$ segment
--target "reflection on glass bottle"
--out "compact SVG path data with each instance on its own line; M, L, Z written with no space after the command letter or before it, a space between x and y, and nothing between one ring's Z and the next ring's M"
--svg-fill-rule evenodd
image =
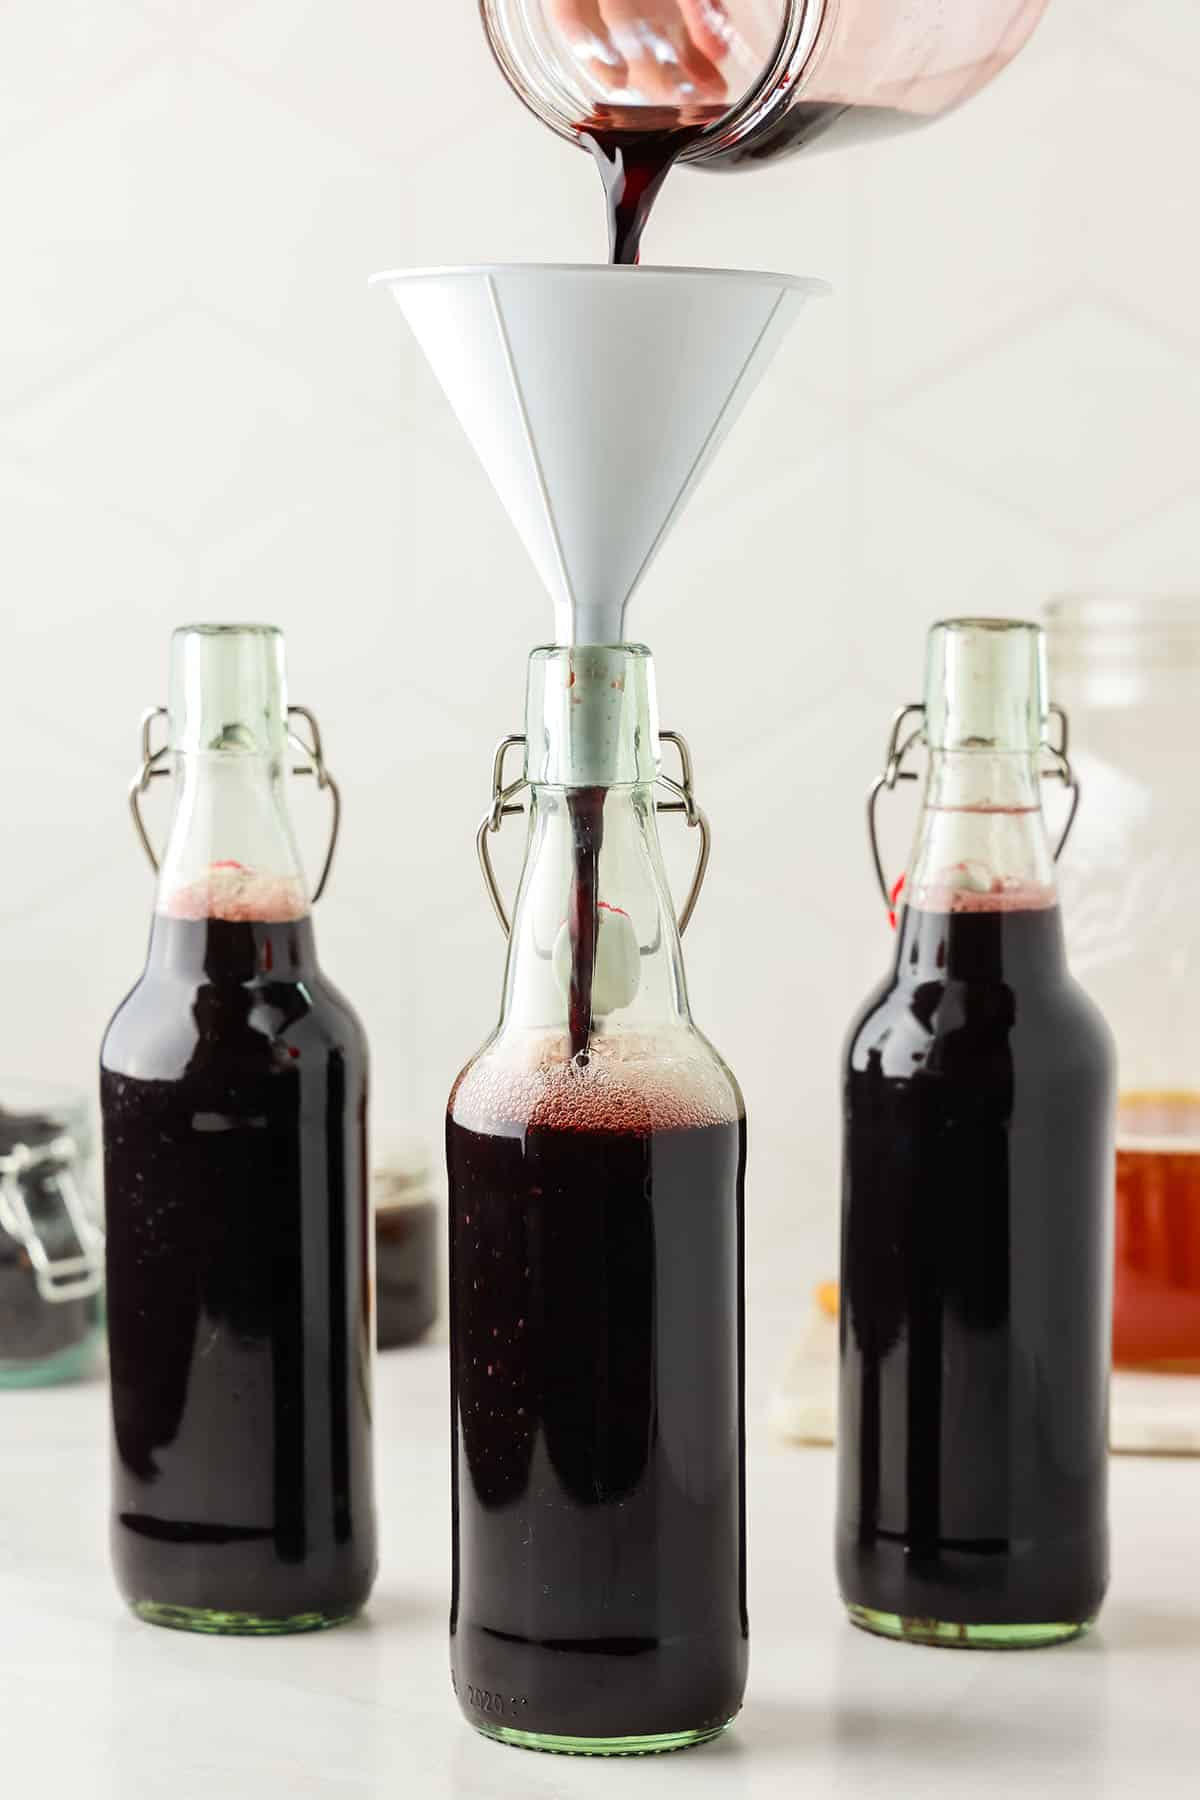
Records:
M659 849L654 797L659 747L648 653L628 647L537 651L531 666L526 768L531 790L528 851L511 936L503 1013L498 1029L457 1081L449 1107L454 1502L453 1667L458 1698L472 1724L518 1743L596 1753L664 1749L714 1736L739 1710L746 1672L742 1362L742 1203L745 1122L737 1083L690 1020L676 925ZM582 988L577 959L590 951L590 992L582 1046L573 1047L570 1014ZM572 797L600 795L582 842ZM588 931L571 925L581 886L594 892Z
M933 630L922 732L931 754L928 788L899 926L895 968L851 1029L846 1059L837 1561L842 1594L855 1622L882 1633L940 1643L1028 1646L1074 1635L1096 1616L1107 1585L1107 1405L1114 1058L1107 1026L1066 968L1052 857L1041 808L1040 762L1047 726L1041 632L1015 621L958 620Z
M118 1583L134 1610L151 1621L206 1631L279 1632L332 1624L357 1612L369 1593L375 1566L370 1403L370 1256L366 1186L366 1044L358 1019L318 967L308 901L282 792L288 738L281 634L267 627L190 627L174 635L168 737L176 784L175 817L162 867L145 974L112 1019L102 1048L101 1086L108 1227L109 1325L114 1434L112 1543Z

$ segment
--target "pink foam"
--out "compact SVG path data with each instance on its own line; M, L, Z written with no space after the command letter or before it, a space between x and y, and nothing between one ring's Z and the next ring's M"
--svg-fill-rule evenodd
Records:
M551 1033L505 1046L496 1045L462 1074L451 1100L451 1114L458 1124L484 1133L506 1126L575 1132L637 1135L731 1123L741 1115L740 1096L724 1067L707 1057L660 1046L652 1039L626 1037L594 1040L586 1067L570 1062L566 1033Z
M1058 895L1052 885L1008 878L996 878L990 888L981 891L955 885L952 880L926 884L908 903L919 911L957 914L1008 913L1049 910L1058 904Z
M214 919L227 922L274 923L294 922L307 916L310 907L301 884L295 877L264 874L234 862L214 863L201 877L171 892L161 909L169 917L186 920Z

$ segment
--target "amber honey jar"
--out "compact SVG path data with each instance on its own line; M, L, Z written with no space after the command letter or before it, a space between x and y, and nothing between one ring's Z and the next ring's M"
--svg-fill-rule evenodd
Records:
M1119 1366L1200 1372L1200 1093L1133 1093L1122 1097L1119 1114L1116 1189L1116 1270L1114 1318L1114 1358Z

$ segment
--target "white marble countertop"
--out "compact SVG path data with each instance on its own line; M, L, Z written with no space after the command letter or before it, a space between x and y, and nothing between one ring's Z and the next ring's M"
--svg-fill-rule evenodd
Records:
M0 1766L5 1794L116 1800L273 1800L273 1796L386 1796L406 1800L565 1800L599 1794L751 1800L835 1796L840 1800L1011 1800L1012 1795L1167 1800L1200 1794L1200 1462L1120 1458L1113 1464L1114 1584L1101 1628L1084 1642L1034 1653L993 1655L890 1645L849 1629L840 1613L830 1567L833 1466L829 1451L779 1448L760 1430L752 1439L752 1678L744 1715L720 1743L656 1759L589 1762L517 1752L479 1738L460 1718L448 1685L446 1639L448 1544L445 1349L438 1346L383 1357L378 1382L384 1569L367 1619L333 1633L279 1640L205 1639L140 1625L121 1609L106 1566L106 1394L101 1381L55 1391L0 1393Z

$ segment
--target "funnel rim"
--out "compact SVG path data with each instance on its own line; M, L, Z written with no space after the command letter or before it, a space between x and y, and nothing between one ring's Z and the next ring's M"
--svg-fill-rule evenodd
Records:
M609 279L645 279L649 277L718 279L728 282L761 284L765 283L810 297L826 297L833 293L832 285L823 278L793 275L775 271L668 265L618 265L599 263L567 263L510 262L435 266L380 271L368 277L368 286L391 286L444 279L448 277L485 277L533 274L602 276Z

